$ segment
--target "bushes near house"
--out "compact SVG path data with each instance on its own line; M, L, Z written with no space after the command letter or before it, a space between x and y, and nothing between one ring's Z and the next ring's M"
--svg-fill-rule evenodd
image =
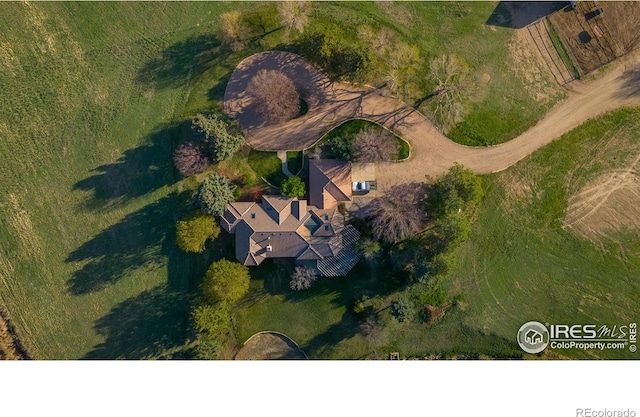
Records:
M244 139L242 135L238 133L232 133L230 123L221 116L214 114L207 115L201 114L197 114L192 121L192 128L205 142L214 161L221 161L230 159L244 143Z
M187 252L194 252L199 253L204 251L206 241L216 238L220 234L220 229L215 220L215 218L201 211L198 211L187 216L182 220L177 222L176 229L176 243L181 249Z
M206 213L215 216L219 216L224 213L227 204L235 199L235 192L238 188L231 183L229 179L216 173L213 173L204 179L200 185L198 190L196 199L199 206Z
M232 305L245 295L249 288L249 273L247 267L239 263L223 259L213 263L208 270L202 285L203 294L208 301L212 303L216 303L223 302Z
M314 270L301 266L295 267L295 269L291 277L290 284L290 289L297 291L309 289L312 285L317 279L317 277Z
M291 198L296 197L302 198L306 193L306 188L305 183L297 176L293 176L281 182L280 191L281 194Z

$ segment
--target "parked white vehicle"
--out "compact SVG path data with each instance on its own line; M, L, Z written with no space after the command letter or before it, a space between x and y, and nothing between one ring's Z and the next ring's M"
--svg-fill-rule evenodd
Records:
M352 191L368 191L370 190L370 186L369 182L365 181L361 181L359 182L353 182L352 185Z

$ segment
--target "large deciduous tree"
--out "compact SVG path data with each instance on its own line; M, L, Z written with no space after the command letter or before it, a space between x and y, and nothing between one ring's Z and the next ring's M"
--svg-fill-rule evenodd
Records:
M269 124L282 122L290 120L297 116L300 112L301 107L300 96L292 80L282 72L273 70L260 70L250 81L246 91L249 96L253 99L256 105L256 110L265 122Z
M213 263L208 270L202 285L203 294L209 301L215 303L224 302L230 305L234 304L248 292L250 279L247 267L239 263L223 259Z
M433 112L437 122L445 132L455 124L461 121L467 112L471 99L477 91L478 87L477 82L473 76L468 65L454 55L443 55L433 58L430 62L430 72L428 78L435 86L432 96L435 100L435 106Z
M247 42L247 36L249 32L249 28L240 11L229 11L221 14L219 20L219 29L222 42L230 47L234 51L238 51L246 46Z
M213 217L200 211L187 215L183 220L177 222L176 229L176 243L181 249L187 252L193 252L200 253L204 251L205 244L207 240L214 239L219 235L220 229Z
M398 144L393 134L381 128L364 127L355 137L354 150L355 160L358 162L379 162L392 160L398 155Z
M192 129L202 137L209 149L214 161L221 161L230 159L244 142L244 138L240 134L232 133L229 124L219 116L215 114L206 115L202 114L197 114L192 121Z
M395 186L386 191L384 195L375 199L367 206L366 211L372 230L373 235L376 239L391 242L396 242L415 235L422 230L425 218L424 203L424 184L408 183Z
M311 3L307 1L283 1L278 4L278 10L281 24L287 31L294 30L302 34L307 24L308 26L311 10Z
M200 184L196 198L199 206L205 213L216 216L220 216L224 213L227 204L235 199L234 193L236 188L229 179L216 173L214 173L209 176Z
M203 172L210 166L211 162L209 157L207 154L203 145L195 142L188 142L180 145L178 147L175 151L173 157L174 164L176 168L182 176L187 177Z

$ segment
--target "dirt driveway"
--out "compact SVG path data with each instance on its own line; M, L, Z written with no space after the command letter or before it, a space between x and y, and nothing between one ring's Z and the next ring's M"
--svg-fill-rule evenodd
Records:
M605 73L592 80L572 82L567 88L567 98L550 110L548 114L529 130L507 143L485 148L461 146L442 134L423 115L396 99L382 96L374 89L361 88L342 83L331 83L322 72L299 56L286 52L272 51L255 54L241 62L232 75L225 93L225 111L240 122L250 146L260 150L303 150L313 145L323 134L347 120L358 118L372 120L392 130L411 144L412 157L405 162L376 164L377 181L382 190L395 184L423 180L425 175L438 175L457 162L480 174L490 173L503 170L587 120L617 108L640 105L640 50L611 64ZM296 84L309 105L308 114L283 124L267 126L256 123L257 118L250 99L245 94L246 86L253 75L262 68L277 69L287 74Z

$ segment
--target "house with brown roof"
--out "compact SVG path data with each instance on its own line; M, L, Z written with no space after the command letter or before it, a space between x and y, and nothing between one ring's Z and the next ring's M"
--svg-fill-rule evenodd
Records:
M351 181L350 164L332 160L311 160L309 170L309 201L277 195L263 196L261 202L230 202L221 219L222 228L235 236L235 254L238 261L248 266L258 266L267 258L294 258L297 264L312 268L319 274L326 276L336 276L345 275L357 262L360 256L354 245L359 239L359 233L351 226L345 226L343 216L338 209L338 203L351 201Z

